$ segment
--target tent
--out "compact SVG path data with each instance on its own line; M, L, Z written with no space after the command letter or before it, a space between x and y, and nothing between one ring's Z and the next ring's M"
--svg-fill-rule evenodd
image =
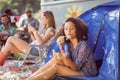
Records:
M67 78L70 80L118 80L118 78L120 75L118 72L119 68L119 64L118 66L119 61L119 57L118 57L120 53L120 28L119 30L120 24L120 1L116 1L112 2L106 3L105 4L97 6L98 7L93 8L90 10L84 13L77 18L79 18L83 19L84 23L85 21L89 28L89 38L88 42L92 49L94 54L95 60L101 60L102 58L102 66L100 67L98 76L94 77L89 77L71 76Z
M91 47L96 61L102 60L102 65L100 66L99 73L97 76L93 77L87 77L73 76L69 76L63 77L63 79L61 80L118 80L120 75L119 70L118 72L119 68L118 64L120 59L118 58L120 53L120 28L119 30L120 24L120 1L115 1L107 3L106 3L93 8L84 13L77 18L79 18L83 20L88 26L89 30L89 38L88 42Z

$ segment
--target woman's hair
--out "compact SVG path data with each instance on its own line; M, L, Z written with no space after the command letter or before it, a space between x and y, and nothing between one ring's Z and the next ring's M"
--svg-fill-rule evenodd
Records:
M79 42L81 40L82 41L83 40L87 40L88 38L88 28L84 22L80 19L74 18L68 18L65 22L65 23L70 22L71 22L75 25L76 31L76 36ZM65 35L65 34L64 33L64 35Z
M45 11L44 13L43 11L43 16L45 16L48 20L48 26L53 27L55 29L56 28L55 25L55 21L53 13L50 11Z
M60 27L59 31L56 33L52 40L54 40L58 38L59 36L63 36L64 34L64 25L63 23Z

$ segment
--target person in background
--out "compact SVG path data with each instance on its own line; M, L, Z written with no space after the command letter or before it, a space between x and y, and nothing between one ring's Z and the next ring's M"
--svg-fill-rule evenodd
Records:
M24 28L22 29L26 31L24 31L24 36L25 36L29 37L27 38L28 42L31 42L32 41L32 37L29 32L25 29L24 29L27 25L28 24L29 24L33 27L38 31L39 27L39 23L37 19L33 18L32 14L32 10L27 8L25 11L27 18L28 19L23 19L22 23L20 24L20 28ZM20 33L20 35L21 35L21 34ZM23 39L24 39L24 38L23 37Z
M7 9L3 12L8 15L9 19L9 21L13 27L17 28L16 24L17 20L13 13L11 9Z
M60 51L59 53L54 51L53 52L53 57L49 62L44 65L36 72L32 75L26 80L50 80L53 76L57 74L57 75L64 76L96 76L97 72L96 66L91 49L90 48L86 41L88 38L88 29L84 22L82 20L73 18L68 18L65 22L63 31L64 33L64 35L59 37L58 36L57 43L59 45ZM68 53L67 55L62 47L63 43L66 43L68 46L69 55ZM66 40L63 38L67 38Z
M22 52L21 53L27 54L28 52L32 54L33 55L37 55L39 54L39 50L37 49L40 49L33 46L31 45L38 45L38 47L41 46L43 46L44 49L48 49L47 48L51 41L53 36L55 35L55 28L56 30L54 16L52 12L50 11L45 11L44 13L43 11L42 18L42 22L44 26L44 27L41 33L39 34L37 30L32 26L31 26L29 23L27 27L28 29L28 30L33 37L34 39L34 41L30 44L23 40L19 38L13 36L8 38L6 43L4 47L2 49L0 53L0 65L3 65L5 60L6 60L8 56L10 53L11 52L18 53Z
M2 14L2 12L0 12L0 17ZM0 19L0 21L0 26L2 23Z
M39 23L37 19L33 18L32 14L32 10L30 9L26 9L25 12L27 16L27 19L24 19L21 24L20 27L22 27L26 25L27 24L29 24L37 30L38 30L39 26Z
M6 14L2 14L0 18L2 24L0 26L0 38L1 48L5 43L6 41L9 36L13 36L16 32L16 28L15 28L10 24L8 15Z

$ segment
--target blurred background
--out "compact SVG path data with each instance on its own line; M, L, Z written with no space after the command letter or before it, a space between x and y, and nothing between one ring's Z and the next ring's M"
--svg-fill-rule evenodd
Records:
M40 7L41 0L0 0L0 8L1 12L9 8L10 9L12 9L12 11L14 14L15 15L21 15L23 12L24 14L25 8L32 8L33 9L33 13L34 13L38 12L41 8ZM34 6L33 7L33 5L34 5Z

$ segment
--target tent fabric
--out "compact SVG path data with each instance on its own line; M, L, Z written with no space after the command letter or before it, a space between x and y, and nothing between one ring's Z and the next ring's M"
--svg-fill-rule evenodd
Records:
M47 55L47 59L46 57L45 62L46 64L53 56L52 51L55 50L55 52L60 52L60 50L56 42L56 39L55 39L48 48L47 53L48 51ZM66 54L68 51L67 45L65 44L63 44L63 48L65 51Z
M67 77L68 80L118 80L119 75L118 72L118 64L119 44L118 46L119 38L119 32L120 16L120 1L115 1L113 2L107 3L96 7L86 12L79 16L79 18L83 19L84 22L88 25L89 31L89 38L88 42L92 49L94 53L94 56L96 60L103 59L103 62L101 68L100 67L98 76L94 77L88 77L72 76Z
M118 72L118 64L119 48L120 50L118 43L120 43L119 41L120 37L119 24L120 26L120 1L115 1L107 3L98 6L94 8L93 8L79 16L78 18L82 19L87 25L89 29L89 38L88 42L90 46L92 49L94 56L95 60L103 60L102 65L99 70L99 74L97 76L93 77L87 77L73 76L69 76L63 77L61 78L65 78L61 80L118 80L119 75ZM52 49L55 49L58 50L57 45L55 40L51 46L51 49L49 48L48 51L48 56L53 54L52 53L51 50ZM46 62L50 60L50 56L48 60Z

